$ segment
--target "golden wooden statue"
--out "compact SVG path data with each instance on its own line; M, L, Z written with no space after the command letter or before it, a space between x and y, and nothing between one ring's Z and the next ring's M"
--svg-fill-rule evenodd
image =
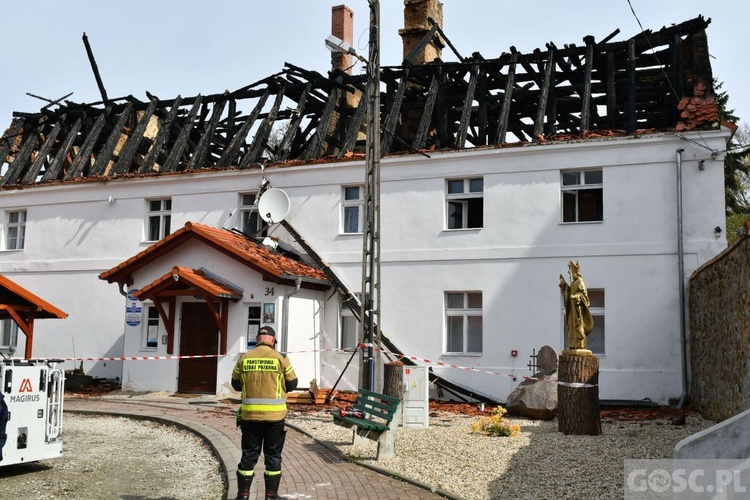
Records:
M586 338L591 332L594 326L593 319L589 309L590 303L588 293L580 271L580 263L570 260L568 264L570 279L569 285L561 273L559 280L559 286L562 291L565 305L567 329L567 349L563 350L563 354L578 355L591 355L591 351L586 349Z

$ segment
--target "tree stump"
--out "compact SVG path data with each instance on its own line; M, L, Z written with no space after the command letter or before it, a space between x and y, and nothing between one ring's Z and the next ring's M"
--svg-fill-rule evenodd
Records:
M383 394L401 399L403 399L403 363L399 362L393 362L384 364L383 379Z
M599 390L598 386L599 358L594 356L574 355L562 354L559 359L558 372L558 378L559 382L580 383L594 385L594 387L569 387L558 383L558 430L566 435L598 435L602 434L599 407Z
M403 395L404 391L403 382L403 363L397 361L384 364L383 377L383 394L398 398L401 402L392 422L392 426L394 429L402 424L403 418Z

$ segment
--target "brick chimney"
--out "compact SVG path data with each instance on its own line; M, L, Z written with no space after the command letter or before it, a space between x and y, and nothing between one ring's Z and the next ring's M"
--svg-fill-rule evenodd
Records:
M353 11L344 4L332 7L332 23L331 34L350 45L353 45ZM341 70L351 74L351 67L353 63L353 56L341 53L332 52L331 58L332 62L332 70Z
M404 28L398 31L402 39L404 61L409 56L413 48L418 45L425 35L433 28L428 19L432 19L442 30L443 24L443 5L437 0L404 0ZM445 44L440 36L438 33L412 61L416 65L421 65L442 57L442 50Z

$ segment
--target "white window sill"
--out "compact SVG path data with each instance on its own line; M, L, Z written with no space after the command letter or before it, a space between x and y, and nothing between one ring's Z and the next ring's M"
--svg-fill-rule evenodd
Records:
M465 353L450 352L446 353L443 353L442 356L449 357L482 357L484 353L474 353L476 352L469 353Z
M557 224L561 225L575 225L596 224L601 224L605 221L601 220L599 221L590 221L570 222L564 222L562 221Z

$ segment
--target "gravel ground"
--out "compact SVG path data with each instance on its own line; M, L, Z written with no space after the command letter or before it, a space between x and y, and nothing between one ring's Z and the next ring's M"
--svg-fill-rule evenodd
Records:
M352 459L381 467L469 500L502 499L603 499L624 498L623 477L625 459L647 459L672 458L674 445L684 438L714 424L697 416L689 416L685 426L673 426L666 420L650 420L637 422L602 419L602 436L565 436L557 430L557 420L543 421L515 418L506 419L521 425L521 435L513 438L484 436L470 433L471 424L479 418L440 412L432 415L426 429L399 428L396 434L396 459L375 461L377 443L368 440L360 447L351 446L352 430L332 424L330 412L306 413L291 411L287 421L305 430L318 440L333 446Z
M0 467L0 499L15 499L24 500L58 498L69 498L79 500L119 499L124 500L159 499L165 500L200 499L220 499L224 488L219 464L208 447L197 437L186 431L152 422L118 417L88 416L65 413L64 417L63 436L63 457L50 460Z

